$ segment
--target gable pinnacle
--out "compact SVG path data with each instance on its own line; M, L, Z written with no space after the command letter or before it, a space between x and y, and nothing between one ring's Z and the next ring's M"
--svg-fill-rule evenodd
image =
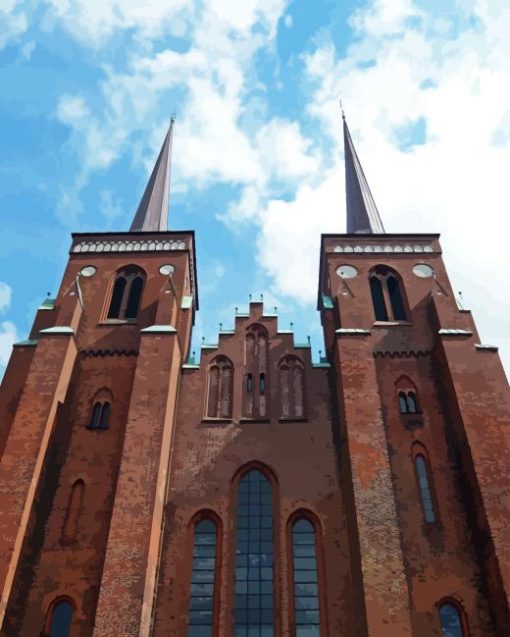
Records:
M169 127L155 165L150 177L130 228L131 232L141 231L146 232L163 231L167 230L168 220L169 194L170 166L174 118L172 116Z
M344 142L345 172L347 225L347 233L356 233L379 234L385 233L384 227L352 141L345 117L342 110Z

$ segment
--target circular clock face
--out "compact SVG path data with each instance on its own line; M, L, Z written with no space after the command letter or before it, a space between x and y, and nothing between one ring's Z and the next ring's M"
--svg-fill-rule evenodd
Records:
M358 273L357 269L353 266L349 265L342 265L337 268L336 272L341 278L348 279L356 277Z
M169 264L165 264L160 266L159 270L160 274L165 275L163 276L168 276L172 275L175 269L173 265Z
M87 266L83 267L80 271L80 274L85 277L90 277L94 275L98 269L94 266L89 265L91 266Z
M421 278L428 278L433 276L434 272L433 268L428 265L424 264L416 264L413 268L413 273L417 276Z

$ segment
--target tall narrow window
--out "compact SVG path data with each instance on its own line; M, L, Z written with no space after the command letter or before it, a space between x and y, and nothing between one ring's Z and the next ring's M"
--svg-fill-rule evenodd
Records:
M402 391L403 392L399 392L399 402L400 412L403 413L408 413L407 395L406 393Z
M427 523L431 523L435 521L435 515L433 502L425 458L421 455L417 455L415 459L415 464L419 490L423 508L425 520Z
M396 278L392 276L387 276L387 285L389 294L393 317L395 320L399 320L403 321L406 320L406 315L400 288L399 283Z
M95 401L92 409L91 416L88 426L91 429L101 429L103 430L108 429L111 410L111 404L109 400L102 400L101 395L103 396L107 393L104 390L99 393L100 400Z
M114 284L107 317L109 319L114 319L133 320L137 317L145 278L145 274L137 266L128 266L117 272Z
M305 415L305 388L304 367L301 361L296 357L291 355L285 357L280 363L278 367L279 377L281 408L281 417L290 419L295 418L303 418Z
M83 507L84 490L85 486L83 480L79 479L73 485L69 497L61 539L62 543L67 544L74 542L76 540L79 530L79 523Z
M193 560L190 599L188 619L188 637L212 637L213 633L215 578L217 554L217 529L215 523L208 519L203 519L196 524L194 529Z
M245 377L246 381L243 399L243 415L248 418L265 418L267 415L267 395L269 391L268 366L268 334L266 329L261 325L256 324L250 326L246 332L245 343Z
M49 637L69 637L73 610L72 604L67 600L62 600L53 607L51 615L51 620L49 626Z
M461 616L457 608L452 603L448 602L441 605L439 609L439 614L442 632L442 637L465 637L465 633Z
M99 428L101 420L101 416L102 406L100 402L95 402L92 410L91 417L89 425L90 428Z
M235 588L235 637L274 637L273 607L273 580L274 576L273 565L273 507L271 482L258 470L254 469L245 474L239 483L238 494Z
M407 320L407 315L402 284L397 274L392 270L386 266L376 266L372 271L369 278L369 282L374 310L375 318L378 321L403 321Z
M383 293L382 286L380 279L375 277L370 277L370 285L375 315L376 320L381 321L388 321L388 316Z
M126 307L125 316L126 319L131 319L136 318L140 301L143 284L143 279L139 276L137 276L132 280Z
M320 617L316 545L315 528L308 519L298 519L292 526L293 583L294 587L294 603L295 637L320 637Z
M232 414L233 386L233 366L230 360L224 356L218 356L213 360L209 369L208 401L207 404L207 416L211 418L230 418Z
M108 313L108 318L119 318L121 309L122 302L126 285L126 279L122 276L118 276L115 281L112 296Z
M417 413L418 409L417 410L417 405L416 394L413 392L408 392L407 397L407 404L409 413Z

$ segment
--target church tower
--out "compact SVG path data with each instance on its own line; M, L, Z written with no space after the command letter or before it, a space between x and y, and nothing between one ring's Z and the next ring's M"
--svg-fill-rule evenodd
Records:
M351 554L352 575L358 598L364 600L364 619L368 635L438 635L430 610L435 606L457 616L464 632L443 629L443 636L487 635L494 624L498 635L507 635L510 580L508 521L508 424L509 410L507 381L495 347L481 343L470 311L458 307L444 266L438 234L387 234L384 228L344 119L347 235L322 235L319 283L319 305L329 359L334 369L334 399L338 406L341 482L352 513L348 528L355 548Z
M15 345L0 391L0 637L506 637L509 630L508 603L510 580L508 521L508 385L495 347L480 342L470 311L458 309L444 265L438 234L387 234L344 119L347 233L321 236L318 301L327 354L314 363L309 342L299 342L258 299L232 317L232 329L220 329L216 342L202 344L200 359L189 358L191 333L198 302L194 233L167 230L172 121L129 232L73 233L69 259L58 295L42 303L28 339Z
M68 264L56 299L47 299L39 310L29 339L16 345L2 387L2 460L0 466L0 622L4 635L35 635L34 626L52 635L52 608L62 615L73 612L73 635L106 636L149 633L163 521L169 460L181 365L187 359L194 313L198 309L193 232L167 231L170 158L173 126L172 122L129 232L73 234ZM46 625L40 613L48 608Z

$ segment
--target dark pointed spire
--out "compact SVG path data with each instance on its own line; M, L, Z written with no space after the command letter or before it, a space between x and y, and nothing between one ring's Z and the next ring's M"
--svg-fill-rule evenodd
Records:
M168 217L169 196L170 163L171 155L172 139L174 118L173 117L155 165L141 200L129 231L163 231L167 230Z
M343 122L345 166L347 226L347 233L360 233L377 234L385 232L378 210L372 195L355 149L347 125L345 118L342 112Z

